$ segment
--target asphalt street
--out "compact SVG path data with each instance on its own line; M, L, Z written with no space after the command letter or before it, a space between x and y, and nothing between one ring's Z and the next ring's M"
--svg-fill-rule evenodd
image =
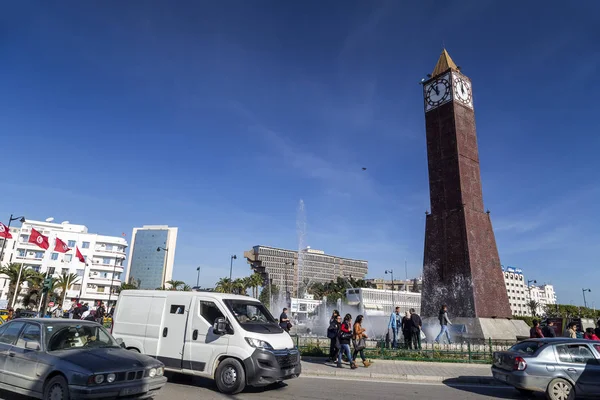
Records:
M475 386L449 386L445 384L430 384L396 383L324 378L302 378L294 379L275 387L257 388L250 388L238 395L232 396L220 394L211 380L180 375L169 376L169 382L155 399L160 400L194 400L227 399L225 398L276 400L284 399L337 400L344 398L366 399L413 400L433 399L454 400L477 399L544 399L543 395L532 397L522 396L513 389L505 387Z

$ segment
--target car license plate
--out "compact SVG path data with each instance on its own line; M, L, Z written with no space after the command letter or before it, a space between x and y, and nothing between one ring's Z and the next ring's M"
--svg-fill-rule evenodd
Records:
M145 385L144 386L140 386L125 388L121 390L120 395L121 396L127 396L134 395L142 393L146 393L147 389Z
M284 371L284 376L288 376L293 374L294 373L294 369L287 369L285 370Z

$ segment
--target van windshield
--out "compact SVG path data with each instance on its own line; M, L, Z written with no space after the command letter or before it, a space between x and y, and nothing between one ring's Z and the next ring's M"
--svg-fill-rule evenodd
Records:
M225 304L236 319L243 329L251 332L266 333L279 333L283 332L271 314L261 303L253 301L237 300L224 300Z

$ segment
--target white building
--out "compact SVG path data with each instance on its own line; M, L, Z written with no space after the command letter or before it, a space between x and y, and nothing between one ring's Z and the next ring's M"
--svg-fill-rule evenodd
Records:
M166 282L172 280L174 262L178 228L164 225L156 225L152 226L148 225L141 228L134 228L132 234L130 254L126 277L126 282L136 285L140 289L148 289L152 290L166 286Z
M389 315L394 311L396 307L400 307L402 314L414 307L417 314L420 314L421 304L421 293L406 292L386 290L361 288L346 289L346 298L348 304L358 306L361 313L372 316L379 315Z
M120 285L123 272L123 263L126 257L127 241L122 237L105 236L88 232L87 226L72 224L67 221L61 223L57 223L28 220L19 228L11 227L12 239L7 240L1 264L17 263L27 268L50 275L56 278L64 273L73 273L79 275L79 280L67 291L66 302L78 298L82 301L92 303L102 301L106 304L110 299L110 304L114 304L118 296L115 292ZM32 243L28 243L32 228L49 238L49 248L45 250ZM8 285L7 279L2 279L0 283L0 299L7 300L11 304L13 299L7 299ZM61 239L71 250L66 253L54 252L56 237ZM76 256L76 247L80 250L86 261L82 264ZM16 300L15 307L20 306L20 301Z
M553 285L546 284L539 286L531 286L530 289L531 299L535 301L539 304L536 313L538 316L546 314L545 313L546 306L551 305L557 305L557 298L554 289Z
M312 313L322 304L322 300L315 300L313 295L305 294L303 298L290 298L291 306L290 304L291 312L295 315L299 315L299 319L307 319L308 315Z
M528 303L532 300L536 301L539 305L536 311L536 315L540 316L544 314L545 306L551 304L557 304L557 301L553 286L547 284L540 286L529 285L521 269L515 268L510 266L503 269L505 283L510 304L513 315L518 316L532 316L531 310Z

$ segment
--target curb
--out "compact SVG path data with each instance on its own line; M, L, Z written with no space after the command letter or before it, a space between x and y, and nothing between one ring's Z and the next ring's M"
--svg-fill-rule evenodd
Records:
M491 377L464 376L460 377L451 377L420 375L410 375L406 374L398 375L392 374L372 373L356 372L352 370L326 371L309 371L303 370L300 376L307 377L336 378L349 378L368 379L380 381L410 382L421 383L445 383L449 385L471 384L476 385L501 386L507 386L501 382Z

